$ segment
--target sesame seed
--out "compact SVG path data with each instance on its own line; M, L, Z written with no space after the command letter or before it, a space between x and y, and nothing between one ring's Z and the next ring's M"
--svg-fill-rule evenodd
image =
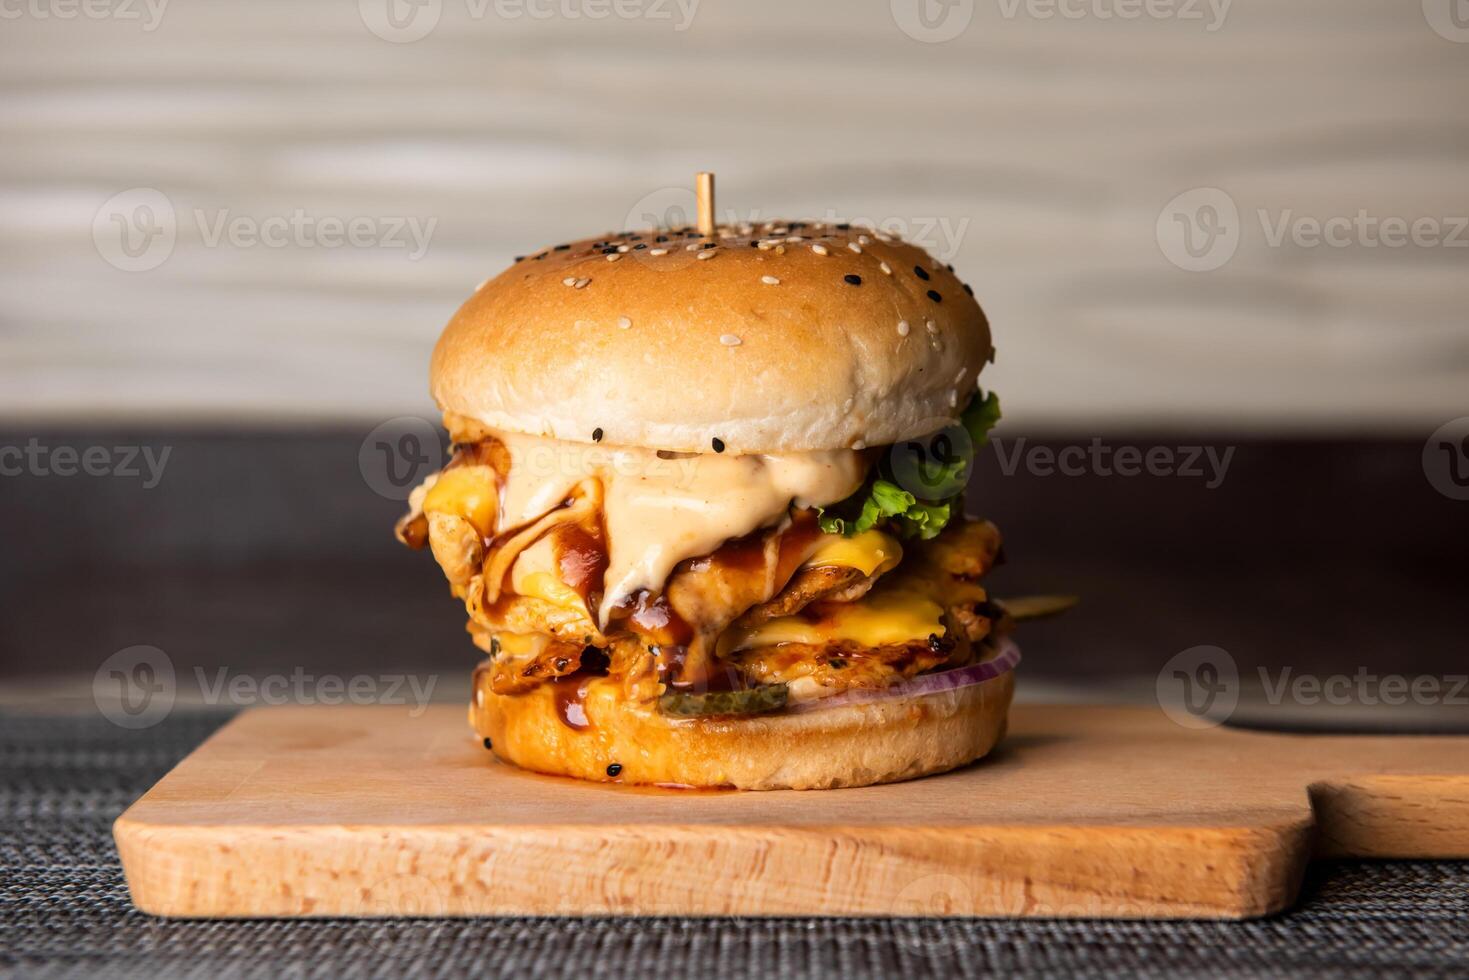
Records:
M785 254L786 249L784 244L780 244L775 246L775 252L780 255Z
M738 346L743 342L739 336L732 334L722 334L719 339L721 344L731 347Z
M865 449L867 444L864 440L858 439L853 442L851 448L854 450L861 450Z
M862 281L861 276L854 274L847 274L843 277L845 282L851 285L861 285Z
M592 440L599 443L602 439L604 434L602 427L596 427L592 433Z
M618 318L617 325L620 328L625 330L630 328L632 326L632 322L630 318L626 316L622 316Z
M897 332L900 336L907 337L910 331L910 326L907 320L900 320L897 325Z
M696 259L701 260L706 260L712 258L716 253L712 250L707 250L701 251L696 255Z
M776 285L780 284L780 279L774 276L769 275L765 275L760 278L762 282L768 285Z
M848 242L847 245L848 249L859 254L863 251L861 246L855 242Z
M554 247L553 251L562 251L569 250L570 246L569 244L559 244Z
M887 275L891 275L892 271L891 267L885 261L881 261L879 267L882 272Z
M583 277L576 280L574 284L574 288L581 289L587 286L591 281L590 277Z
M524 260L527 257L523 255L516 255L513 262L518 263Z
M954 381L955 385L961 384L967 369L961 368L955 376Z
M797 243L803 240L803 236L797 235L793 235L786 237L785 241L788 243Z
M604 254L613 253L617 251L617 247L608 245L610 246L603 247L601 250Z
M606 772L609 777L615 777L619 775L623 768L621 764L617 763L611 763L606 768Z
M958 392L951 390L948 396L948 402L951 408L957 407L958 401Z
M475 290L476 292L482 289L489 281L489 279L482 280L476 285Z
M825 256L829 254L829 250L823 245L818 243L811 246L811 250L817 254Z
M568 286L574 286L576 282L576 277L567 277L562 280L562 284Z
M485 749L492 749L492 739L486 736L483 740L483 744Z
M858 236L858 242L862 245L866 245L870 243L871 239L867 235L863 234Z
M928 281L930 278L930 274L919 265L914 265L914 272L921 280Z
M971 298L974 294L972 287L968 284L962 284L964 290Z
M724 441L716 436L711 443L713 450L717 453L723 453L726 447Z
M626 244L618 245L617 251L621 253L625 253L631 250L631 246Z
M701 243L693 242L685 246L685 251L696 251L702 247Z
M930 334L937 334L937 325L932 319L925 321L925 327Z
M649 250L649 254L653 256L662 256L668 254L668 250L663 248L654 248Z
M616 261L621 258L621 253L615 252L606 255L606 261L611 262Z
M928 290L927 293L928 298L937 303L942 301L941 294L934 290Z

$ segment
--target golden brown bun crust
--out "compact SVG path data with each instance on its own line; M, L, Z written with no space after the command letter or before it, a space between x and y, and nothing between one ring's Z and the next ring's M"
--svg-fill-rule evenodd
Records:
M922 249L863 228L778 222L773 225L724 227L712 238L654 231L573 242L525 258L480 288L454 316L434 349L430 389L441 408L494 428L587 443L600 428L605 443L682 451L708 451L716 437L734 452L771 453L881 446L935 431L957 416L975 390L979 372L993 352L988 324L979 306L954 274ZM711 241L718 247L689 251L688 244Z
M496 695L489 689L487 669L476 670L470 720L477 733L491 740L493 751L502 759L526 769L595 781L756 790L839 788L898 781L950 770L986 755L1003 735L1013 690L1012 671L984 683L928 696L845 706L804 713L728 719L670 721L652 709L621 700L614 682L593 683L584 703L590 729L575 730L560 719L549 683L523 695ZM606 772L613 763L622 766L615 777Z

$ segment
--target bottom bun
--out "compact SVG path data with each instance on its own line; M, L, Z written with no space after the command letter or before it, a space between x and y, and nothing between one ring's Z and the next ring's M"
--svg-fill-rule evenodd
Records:
M532 771L598 781L700 788L735 788L752 790L841 788L899 781L950 770L986 755L1003 736L1014 683L1012 671L970 686L927 694L805 711L743 718L668 719L653 706L622 701L619 683L600 678L580 678L543 684L522 695L497 695L489 688L488 660L476 670L470 722L501 759Z

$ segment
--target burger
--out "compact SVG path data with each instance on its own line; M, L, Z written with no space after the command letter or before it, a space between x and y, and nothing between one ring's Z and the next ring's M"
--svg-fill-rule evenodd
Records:
M1003 553L995 525L964 517L962 502L974 455L999 417L998 399L978 384L994 353L988 324L969 287L923 249L878 230L837 223L782 221L615 233L556 245L523 257L478 288L451 319L433 351L429 381L453 447L449 463L413 491L396 535L411 548L429 548L468 614L468 634L487 656L474 672L470 723L499 759L525 769L589 780L697 788L816 789L891 782L954 769L989 753L1004 733L1019 653L1009 638L1014 619L981 582Z

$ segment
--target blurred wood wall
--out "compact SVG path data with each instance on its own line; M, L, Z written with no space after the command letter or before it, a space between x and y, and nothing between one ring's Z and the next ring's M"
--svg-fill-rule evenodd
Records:
M618 0L637 16L591 20L599 0L422 0L389 22L383 0L313 1L101 0L106 17L61 19L69 0L14 0L0 24L0 412L9 418L369 419L426 410L427 349L459 300L514 255L675 205L698 167L719 172L722 212L878 220L926 243L972 283L994 322L1000 355L991 377L1016 425L1101 432L1125 427L1422 432L1469 409L1469 231L1455 244L1272 246L1263 224L1303 217L1434 218L1443 238L1469 210L1469 35L1433 0L1236 0L1223 11L1190 2L1172 16L1121 19L1126 0L1069 0L1074 16L1045 16L1046 0L924 0L764 0ZM209 231L222 217L254 223L299 213L309 221L366 219L381 239L399 218L433 225L426 249L209 244ZM1199 187L1219 188L1237 209L1238 251L1213 271L1185 271L1168 258L1169 201ZM176 217L173 249L156 268L128 272L107 262L110 207L137 207L136 187L160 193Z

